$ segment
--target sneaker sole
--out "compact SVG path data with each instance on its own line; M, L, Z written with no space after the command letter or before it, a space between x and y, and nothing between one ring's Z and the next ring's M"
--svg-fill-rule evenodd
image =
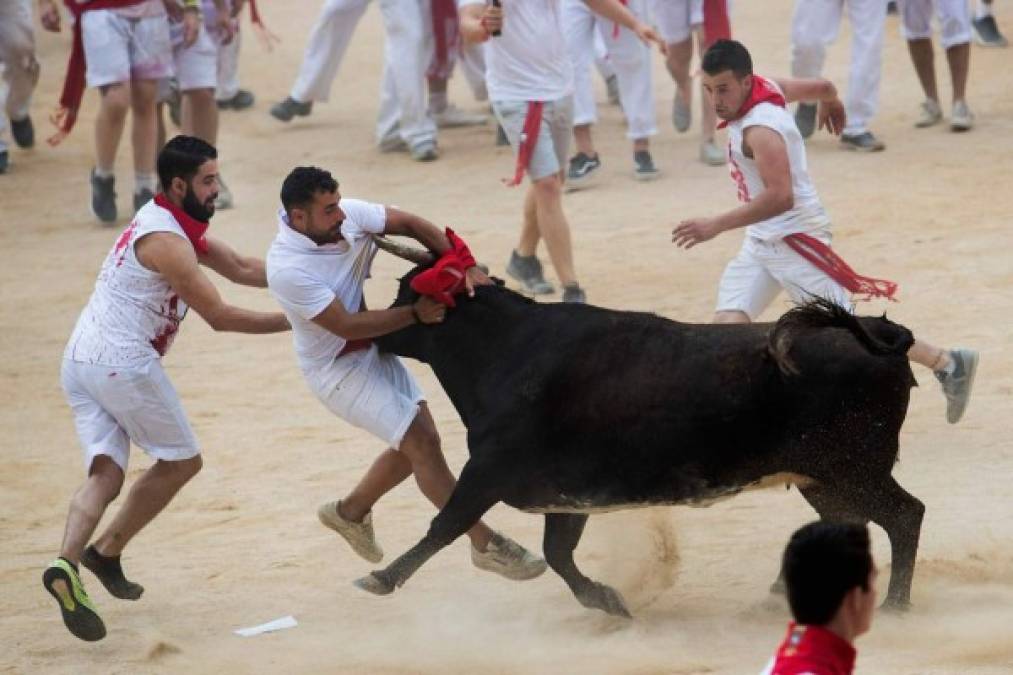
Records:
M649 182L655 180L659 178L662 172L656 170L650 173L634 171L633 174L634 179L639 182Z
M73 591L73 583L67 572L57 567L50 567L43 573L43 584L45 588L59 604L63 621L68 630L76 637L82 640L92 642L103 639L106 635L106 629L100 617L93 611L76 600Z
M951 122L950 127L951 131L957 133L961 133L969 131L973 128L973 122L961 123L955 123Z
M543 561L539 564L530 566L529 568L522 567L518 568L510 568L488 563L481 558L472 557L473 566L483 571L494 573L504 578L515 581L524 581L536 578L544 574L548 567L547 563Z
M564 184L564 192L571 192L596 186L599 182L600 177L599 173L599 169L597 169L581 177L572 177L568 175Z
M880 152L885 150L885 146L865 147L858 146L848 143L843 142L839 144L842 149L853 152L867 153Z
M509 276L520 285L522 294L532 297L540 295L553 295L555 292L555 288L550 286L545 289L537 290L531 287L522 276L519 275L508 267L506 271L507 275Z
M952 424L958 423L962 418L968 406L975 379L980 356L978 352L972 352L973 356L968 367L967 395L964 400L963 405L952 420L948 418L948 422Z

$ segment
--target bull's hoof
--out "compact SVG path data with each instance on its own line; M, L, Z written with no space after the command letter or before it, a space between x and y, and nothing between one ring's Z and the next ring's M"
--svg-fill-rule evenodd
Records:
M599 609L611 615L631 619L632 617L621 595L615 589L600 583L595 582L588 589L578 596L578 600L586 607L593 609Z
M377 573L372 573L364 577L358 579L353 582L355 586L372 594L381 596L391 594L395 589L395 585L382 579Z

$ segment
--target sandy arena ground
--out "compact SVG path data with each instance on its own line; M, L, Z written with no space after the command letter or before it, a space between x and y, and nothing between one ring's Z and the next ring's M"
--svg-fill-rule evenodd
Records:
M636 612L630 623L582 609L554 573L521 585L473 569L464 540L434 558L401 590L386 599L369 596L350 584L370 568L316 521L315 507L350 487L381 447L376 440L330 416L308 391L298 374L288 335L262 337L216 334L192 315L166 362L205 449L205 470L127 550L126 570L148 589L140 603L116 601L88 573L83 576L110 630L100 644L82 644L66 632L39 577L58 549L69 497L82 478L79 449L58 379L61 352L102 259L121 227L102 229L87 210L95 93L90 91L80 125L64 146L12 152L13 169L0 179L0 351L0 425L6 431L0 445L0 672L109 673L757 673L781 637L788 615L781 599L767 595L785 538L814 514L795 491L753 493L701 510L673 508L594 517L577 556L588 574L619 586ZM927 505L910 613L879 616L873 632L860 640L859 673L1013 673L1013 418L1011 178L1013 87L1008 51L973 48L970 102L979 118L969 135L911 128L920 94L895 18L889 18L881 108L873 128L890 146L883 154L855 157L822 134L809 144L811 169L835 224L838 250L861 271L901 282L900 302L889 313L929 341L977 347L983 355L974 401L960 426L946 425L939 386L920 369L895 475ZM212 231L247 253L262 255L274 234L276 197L283 175L297 163L331 168L347 195L395 204L457 228L499 275L517 235L521 193L498 182L513 170L509 151L493 147L492 127L444 132L439 162L421 166L400 155L379 155L371 146L384 38L378 9L367 12L328 104L317 105L312 116L284 127L265 113L289 89L320 2L265 3L268 22L285 40L273 54L265 54L246 31L243 80L259 96L255 110L222 114L222 168L239 206L215 217ZM684 217L713 214L736 204L727 172L697 163L697 131L678 137L668 121L672 87L659 58L655 67L660 133L652 147L665 176L651 184L634 183L619 109L603 106L597 135L608 181L596 189L566 196L579 269L593 303L649 311L689 322L709 319L722 267L738 248L741 234L727 234L688 253L669 245L670 228ZM734 25L765 75L788 72L790 1L737 2ZM434 511L409 481L376 508L377 531L390 559L420 538ZM55 102L70 37L39 33L43 79L33 110L40 137L47 135L46 114ZM411 363L430 399L452 466L459 468L466 457L462 424L427 368ZM498 506L487 520L533 548L541 539L542 519ZM371 307L386 306L406 263L380 256L367 295ZM300 622L294 630L243 640L231 630L291 614ZM275 307L268 293L218 283L228 301L263 309ZM829 58L827 73L844 89L848 49L846 29ZM120 208L126 210L132 185L126 139L118 168ZM460 76L451 83L455 101L477 111ZM889 563L885 535L875 529L877 560ZM128 482L149 464L136 450ZM1010 4L1000 3L1004 28L1013 30ZM946 69L940 72L941 90L950 95ZM786 307L783 298L768 312L771 319ZM883 302L862 307L879 314Z

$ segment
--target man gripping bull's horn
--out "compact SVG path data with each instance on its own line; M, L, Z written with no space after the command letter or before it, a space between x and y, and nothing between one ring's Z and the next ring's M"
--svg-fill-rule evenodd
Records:
M331 173L315 167L296 167L282 183L278 231L266 260L269 287L292 324L296 354L309 388L332 413L380 438L387 446L348 495L319 507L320 522L343 536L358 555L374 564L384 557L372 527L371 508L385 494L412 474L426 497L440 509L447 503L456 483L443 455L436 427L421 390L397 356L380 353L370 339L419 323L441 323L447 306L426 296L410 306L367 311L362 290L378 247L374 235L388 234L410 236L440 257L450 251L459 264L447 274L457 273L471 295L475 285L492 283L475 265L464 243L449 230L445 233L423 218L394 208L342 197ZM545 572L546 562L480 521L469 530L474 566L517 580L531 579Z

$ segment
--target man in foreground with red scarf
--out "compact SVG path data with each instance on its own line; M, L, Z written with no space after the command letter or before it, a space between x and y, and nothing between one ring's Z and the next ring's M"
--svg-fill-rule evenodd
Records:
M804 141L785 103L799 100L818 101L818 125L839 136L845 124L845 110L832 83L823 79L785 79L769 80L753 74L750 54L740 42L721 39L705 53L702 64L704 87L719 118L728 130L729 168L743 206L712 218L695 218L681 222L673 231L673 242L688 249L727 230L746 227L746 237L740 253L728 265L721 279L715 323L747 323L756 319L783 288L797 304L815 297L826 298L844 307L852 307L851 294L892 298L896 290L896 283L857 275L831 248L830 222L808 173ZM931 369L941 383L947 400L947 418L950 423L958 422L966 408L976 372L978 352L967 349L944 350L918 340L908 352L909 359Z
M205 235L217 195L217 151L195 137L176 136L160 152L156 163L163 192L143 206L116 241L104 262L89 302L82 312L64 353L60 382L73 412L88 477L72 497L60 554L43 573L44 587L58 602L66 627L77 637L91 642L105 637L106 629L80 580L78 563L85 565L115 598L139 600L144 587L126 579L119 560L128 542L161 511L202 466L199 447L176 392L160 364L190 306L216 330L260 334L289 330L284 314L250 311L226 304L198 264L206 265L234 283L263 288L267 285L263 260L241 256L225 243ZM117 497L123 484L132 441L156 461L133 485L123 505L101 536L86 548L107 506Z

